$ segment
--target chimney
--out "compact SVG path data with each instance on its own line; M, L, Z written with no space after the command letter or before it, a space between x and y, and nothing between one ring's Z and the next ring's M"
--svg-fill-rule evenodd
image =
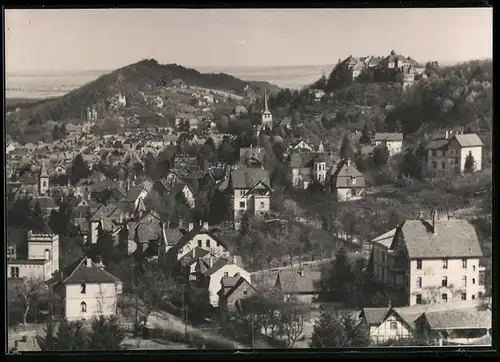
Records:
M194 226L193 222L189 222L188 225L188 231L189 231L193 230Z
M193 248L192 251L192 258L195 258L195 254L197 254L195 252L196 248Z
M102 263L102 259L99 255L97 258L97 261L96 266L100 268L100 269L104 269L104 264Z
M350 166L351 160L348 158L346 161L346 165L349 166Z
M209 267L210 269L213 265L213 259L214 259L213 255L210 255L208 262L209 260Z
M449 137L449 132L447 129L445 139L448 139Z
M92 265L92 263L91 258L87 257L86 256L85 262L85 266L87 267L91 267Z
M420 210L419 213L418 218L419 220L423 220L424 219L424 215L422 210Z
M392 303L390 299L388 301L388 308L392 308Z
M202 225L202 229L206 230L207 232L209 229L209 225L207 221L203 221Z
M298 273L300 273L298 274L302 277L304 277L304 269L302 268L300 268Z
M435 228L436 214L436 210L433 209L431 212L432 224L432 231L434 235L436 232Z
M233 255L232 258L232 263L236 265L238 265L238 257L237 255Z

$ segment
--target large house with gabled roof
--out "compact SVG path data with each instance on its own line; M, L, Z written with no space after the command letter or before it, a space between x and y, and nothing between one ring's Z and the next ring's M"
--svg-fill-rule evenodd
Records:
M446 302L452 300L462 300L477 299L481 297L485 291L484 282L484 268L479 265L480 259L483 255L475 229L468 221L452 219L440 215L434 210L429 219L425 219L422 212L416 220L406 220L394 229L376 238L372 242L371 262L373 275L375 280L385 285L394 292L394 304L409 305Z
M358 170L350 159L339 161L334 170L330 175L329 186L330 184L330 191L336 196L339 201L347 201L360 199L362 197L365 187L365 180L363 174Z

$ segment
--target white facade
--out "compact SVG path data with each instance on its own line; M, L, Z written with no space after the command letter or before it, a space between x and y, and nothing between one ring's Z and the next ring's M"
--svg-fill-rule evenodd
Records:
M479 292L484 293L485 290L484 285L479 285L479 272L480 270L478 258L467 258L465 259L429 259L421 260L421 269L418 268L419 261L415 260L411 260L410 265L410 281L409 285L410 301L410 305L420 304L417 299L421 298L432 303L437 303L455 300L464 300L479 299Z
M344 202L349 201L353 201L361 199L364 189L362 188L350 188L344 187L342 188L336 188L337 197L338 201Z
M209 284L210 302L212 306L217 307L219 302L219 295L217 294L221 288L221 282L222 278L227 276L234 277L239 272L239 276L244 278L248 281L251 280L250 273L233 263L229 263L224 266L211 275Z
M42 263L38 263L26 261L21 262L11 261L7 262L7 278L18 279L16 278L26 279L36 279L47 280L52 277L51 270L51 261L48 260Z
M117 308L117 300L118 296L122 291L122 287L121 283L105 283L101 284L93 283L84 283L84 289L85 293L82 293L83 284L73 285L65 285L64 298L65 315L68 320L72 320L91 319L100 315L107 316L115 315Z
M385 319L378 327L373 325L369 327L370 338L372 342L376 344L385 342L391 339L396 340L403 338L408 338L412 336L412 332L410 328L404 323L394 313Z
M49 272L51 274L58 270L59 270L59 236L51 234L34 234L30 231L28 234L28 260L48 260L50 263Z
M229 255L229 253L225 246L221 245L213 238L209 234L201 232L188 242L178 251L177 256L177 261L183 256L192 252L194 253L194 248L201 248L206 250L212 253L212 255L219 257L224 257Z
M375 141L375 147L381 146L381 145L385 144L388 150L390 156L394 156L396 154L400 153L402 150L403 142L401 141Z
M431 149L427 150L427 166L430 171L435 174L445 174L458 172L463 173L465 169L465 165L467 157L471 152L475 162L474 172L482 169L482 145L470 147L462 147L457 140L458 139L452 138L448 144L440 149Z
M233 202L234 218L236 222L241 214L247 211L251 212L254 215L259 215L270 211L270 193L268 187L261 182L260 182L252 189L234 189ZM235 225L239 225L237 221Z

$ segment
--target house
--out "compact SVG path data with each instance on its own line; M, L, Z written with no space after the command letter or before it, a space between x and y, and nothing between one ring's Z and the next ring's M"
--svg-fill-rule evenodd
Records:
M307 142L303 140L297 140L291 144L289 148L289 152L291 153L297 151L306 151L313 152L315 151L313 146Z
M163 246L163 250L165 257L165 259L171 262L175 262L180 260L185 257L191 257L195 258L207 255L197 255L196 248L202 249L217 257L229 256L227 242L214 234L208 230L208 224L203 226L199 225L194 226L191 222L189 225L189 230L172 246L167 245Z
M376 133L374 137L374 141L375 147L386 146L390 156L393 156L401 152L403 148L403 133Z
M429 340L438 340L440 346L444 341L462 345L491 345L492 312L488 310L479 310L476 308L468 308L470 309L450 310L423 313L419 318L415 320L415 334L419 337Z
M291 181L293 186L297 188L307 189L310 183L317 181L323 184L327 178L327 167L325 155L321 153L297 153L292 155L290 161Z
M395 308L391 306L375 308L363 308L359 316L361 323L368 327L371 340L374 344L378 344L386 342L390 340L394 341L414 337L424 337L416 334L416 321L423 315L429 313L446 313L450 311L456 311L477 309L481 303L477 300L470 300L468 301L452 301L448 303L421 305L406 307Z
M9 244L7 252L7 278L17 279L22 278L33 278L45 280L50 279L55 272L59 270L59 236L54 234L35 234L30 230L27 234L27 255L24 257L20 257L19 252L15 246Z
M64 311L64 315L69 321L80 320L88 320L100 316L111 316L117 314L117 307L118 297L122 292L122 282L106 270L100 261L94 263L90 258L84 257L65 268L53 278L47 281L47 284L52 287L63 299Z
M257 295L259 294L256 289L251 285L250 281L241 276L231 276L221 278L221 288L219 292L219 301L218 305L221 312L233 312L237 310L237 305L240 300Z
M321 273L310 272L306 273L302 267L298 272L290 271L282 271L278 272L274 286L274 289L284 296L285 300L291 296L296 296L302 303L311 304L315 302L321 290L320 285Z
M242 214L248 211L254 215L267 214L270 210L270 191L271 193L270 181L268 172L260 168L252 167L243 167L231 172L229 178L229 191L232 195L232 202L230 202L230 208L233 209L233 217L235 228L239 229Z
M202 284L208 285L208 289L210 297L210 302L213 307L218 307L219 303L219 292L221 289L221 282L224 277L241 277L248 281L250 278L250 273L243 269L238 260L239 259L234 257L230 258L218 258L216 261L212 256L209 268L204 274Z
M248 110L243 106L239 105L234 108L233 113L235 115L238 117L244 117L248 115Z
M446 302L452 300L466 300L480 298L484 292L484 268L479 266L479 261L483 254L474 228L468 221L441 218L436 211L432 211L430 220L425 220L422 212L417 220L407 220L394 229L372 240L372 251L371 258L373 266L373 275L375 280L384 284L393 291L395 303L412 306L416 304Z
M473 157L475 162L474 172L482 169L482 151L483 143L477 134L453 134L446 130L445 137L432 140L428 143L426 148L427 152L427 166L430 172L434 175L444 175L452 173L464 173L466 160L470 153Z
M339 201L347 201L360 199L363 194L365 186L365 182L363 174L358 171L351 160L347 159L339 162L335 170L331 173L329 182L331 192L335 194Z
M264 164L265 154L265 149L262 147L254 147L252 146L248 148L244 147L240 148L240 156L239 160L241 165L249 167L260 167Z

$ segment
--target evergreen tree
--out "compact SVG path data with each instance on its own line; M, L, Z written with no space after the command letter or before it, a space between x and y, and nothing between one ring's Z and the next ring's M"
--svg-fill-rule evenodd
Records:
M31 229L35 232L41 233L46 231L46 226L43 213L40 204L38 200L37 200L31 210L30 214L30 221Z
M470 150L469 153L467 156L465 160L464 169L464 173L471 173L475 171L476 167L476 162Z
M59 129L58 125L54 125L52 132L52 139L54 140L58 140L63 137L62 136L60 128Z
M341 147L340 150L340 155L342 159L353 159L355 153L353 148L352 143L348 135L345 135L342 141Z
M47 325L45 337L41 336L37 336L37 343L42 351L82 351L88 349L88 333L84 330L83 325L80 321L76 322L68 322L65 318L59 322L57 329L57 334L54 333L56 329L52 321Z
M115 315L107 318L103 316L98 317L92 323L92 332L89 339L89 349L94 350L118 350L125 336L123 331L120 327L118 319Z
M70 175L70 180L73 185L77 183L80 180L89 176L90 172L87 162L84 160L81 154L78 154L74 159L72 165Z
M149 151L145 158L144 163L144 169L145 173L149 176L152 176L154 172L155 168L155 158Z
M385 144L382 146L376 147L373 153L373 160L376 167L380 167L386 165L389 159L389 152L386 145Z
M359 141L362 144L370 144L371 142L368 126L366 123L363 128L362 134Z

